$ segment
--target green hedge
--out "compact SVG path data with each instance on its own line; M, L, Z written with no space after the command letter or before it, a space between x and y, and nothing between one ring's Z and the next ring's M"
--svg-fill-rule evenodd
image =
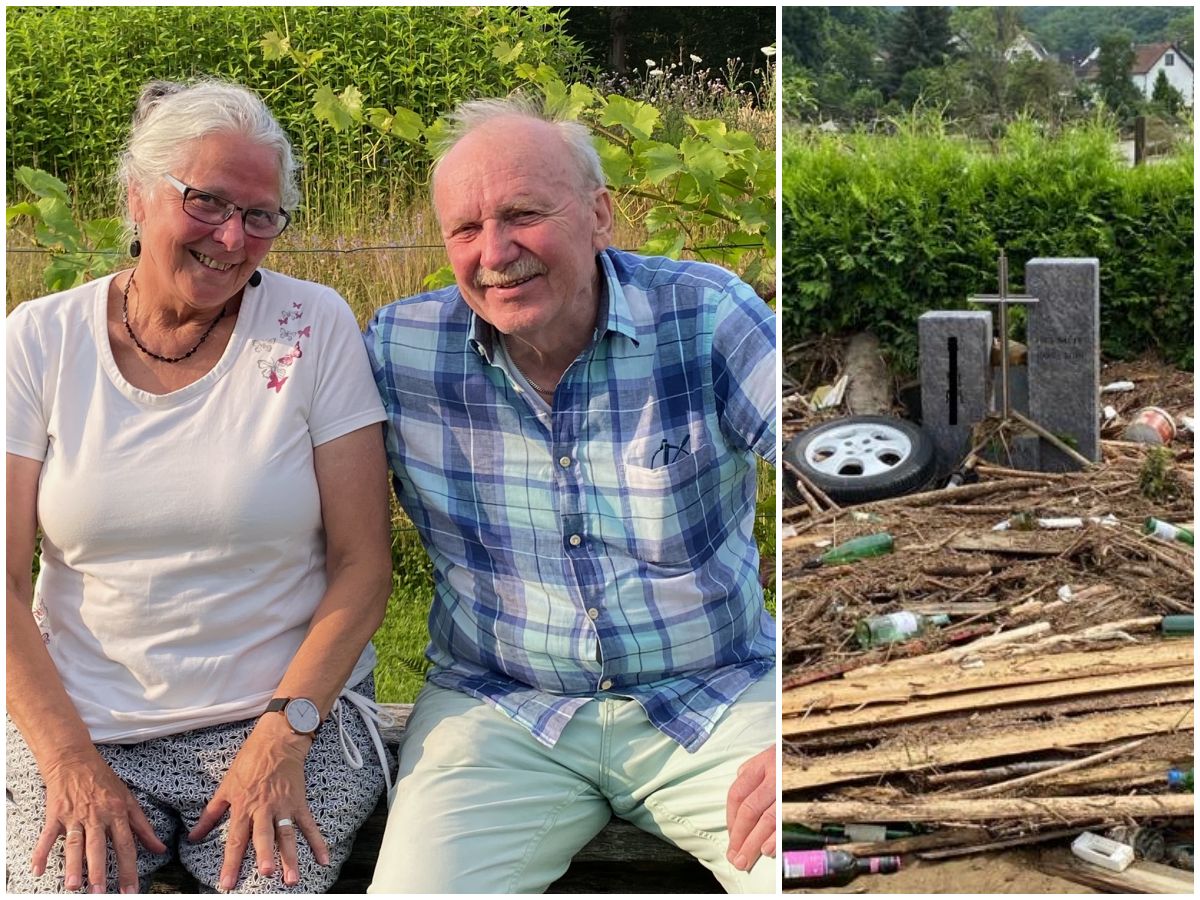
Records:
M424 173L424 155L391 159L370 152L356 128L337 136L312 116L312 85L297 76L292 63L264 62L258 43L272 29L306 50L329 48L328 56L316 64L317 76L336 93L353 84L376 105L409 107L427 121L466 97L504 94L518 83L511 65L498 60L497 46L523 44L523 61L550 64L566 75L582 62L581 51L563 30L563 15L545 8L481 7L12 7L7 9L7 181L11 194L15 167L27 165L51 171L79 192L88 212L111 211L114 191L110 181L140 86L152 79L180 80L204 74L238 80L262 93L301 153L305 200L312 205L335 184L337 193L406 190Z
M1193 170L1191 145L1171 158L1132 169L1115 156L1115 132L1099 121L1047 138L1033 122L1015 123L995 148L945 134L938 124L908 124L893 135L832 135L816 132L788 135L783 152L783 301L785 346L816 334L873 329L892 347L904 367L916 364L916 317L930 309L963 309L970 294L996 291L996 260L1001 246L1008 252L1011 288L1022 289L1024 261L1036 257L1098 257L1101 269L1101 332L1105 353L1119 358L1155 348L1173 363L1191 368L1193 353Z

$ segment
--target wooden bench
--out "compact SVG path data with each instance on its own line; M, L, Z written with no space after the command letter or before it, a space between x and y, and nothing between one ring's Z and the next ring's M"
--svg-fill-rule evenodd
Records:
M689 854L617 818L612 818L602 831L574 857L566 873L549 888L550 893L722 893L723 889L711 873ZM382 799L356 836L354 847L330 893L364 893L371 880L386 823L387 809ZM196 893L196 882L176 861L156 873L151 889L153 893ZM385 742L395 750L403 738L404 726L411 708L411 704L380 704L395 723L381 729Z

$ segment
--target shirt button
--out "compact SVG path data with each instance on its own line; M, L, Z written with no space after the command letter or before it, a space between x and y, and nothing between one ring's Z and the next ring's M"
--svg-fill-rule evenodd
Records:
M571 458L568 456L563 456L559 458L559 463L561 467L566 468L571 465Z
M569 538L569 542L572 546L577 547L581 545L582 541L582 537L578 534L572 534Z
M612 686L613 682L609 679L605 679L600 685L601 690L609 690Z
M599 618L600 613L598 609L594 608L588 608L587 613L590 619L595 620Z

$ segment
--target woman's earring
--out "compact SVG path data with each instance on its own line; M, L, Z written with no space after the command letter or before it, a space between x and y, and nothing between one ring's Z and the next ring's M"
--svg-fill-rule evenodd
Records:
M141 250L141 244L138 235L138 230L137 226L134 226L133 239L131 242L129 249L129 256L136 259L140 256Z

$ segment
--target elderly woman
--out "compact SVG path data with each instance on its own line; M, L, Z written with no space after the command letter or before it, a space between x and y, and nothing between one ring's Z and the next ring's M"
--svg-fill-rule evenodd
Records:
M386 468L380 424L384 416L354 316L335 291L258 268L297 200L293 156L285 135L257 95L239 86L211 81L185 86L155 82L143 91L119 168L133 231L133 269L18 306L7 321L7 887L9 892L136 892L173 853L206 888L252 892L324 892L333 882L357 831L384 791L388 764L373 724L372 635L383 617L390 586ZM36 588L31 571L39 525L43 533Z

